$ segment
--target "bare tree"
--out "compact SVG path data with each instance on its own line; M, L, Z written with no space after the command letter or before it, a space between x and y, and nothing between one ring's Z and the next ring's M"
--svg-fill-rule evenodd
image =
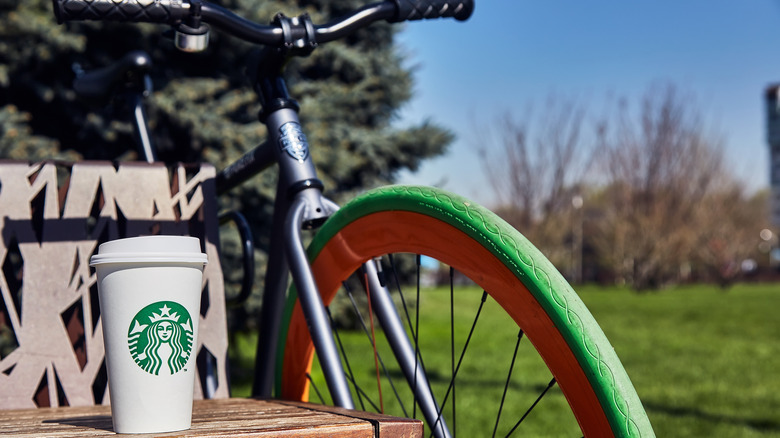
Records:
M531 240L563 272L575 281L581 278L583 264L626 283L639 290L659 287L674 281L705 276L726 284L738 275L740 262L756 250L758 234L766 222L765 205L747 196L726 162L721 138L706 128L691 98L670 84L652 86L635 109L624 100L618 103L615 113L600 120L592 133L585 124L586 112L582 106L550 99L539 118L529 110L524 118L518 119L508 113L493 126L478 130L481 163L499 201L496 211Z
M578 244L574 240L578 230L573 221L578 218L572 199L581 196L582 181L591 158L584 143L582 132L586 112L582 106L570 101L564 101L550 97L540 116L536 116L530 109L522 119L508 112L492 126L478 130L478 150L483 168L499 201L496 211L531 240L555 264L563 271L571 271L572 252ZM566 272L577 278L577 272Z
M680 276L681 271L692 263L692 255L701 244L702 237L713 222L705 220L715 212L707 212L708 202L736 189L724 160L722 144L718 137L708 133L691 103L671 84L650 89L642 102L638 117L633 119L626 103L621 103L620 112L616 122L602 121L599 131L601 161L606 179L607 204L591 240L603 260L618 277L633 284L638 289L657 287Z
M761 240L759 236L760 230L769 228L768 203L764 192L749 197L739 183L735 183L708 196L703 201L698 211L699 215L696 222L700 224L692 255L692 265L700 269L702 274L712 278L724 287L731 285L741 274L741 261L755 256Z

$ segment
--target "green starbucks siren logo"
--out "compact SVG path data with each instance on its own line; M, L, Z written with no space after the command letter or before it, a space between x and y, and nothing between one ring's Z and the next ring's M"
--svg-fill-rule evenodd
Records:
M162 368L172 375L180 371L188 361L192 351L194 334L192 328L190 315L184 307L177 303L169 301L160 301L147 306L138 312L131 323L128 334L128 343L131 355L136 363L145 371L158 376Z

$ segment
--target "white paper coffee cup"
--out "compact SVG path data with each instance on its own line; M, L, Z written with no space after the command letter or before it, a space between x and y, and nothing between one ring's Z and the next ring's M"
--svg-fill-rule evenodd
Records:
M114 431L118 433L153 433L190 429L191 422L199 312L203 268L208 258L202 253L198 238L179 236L148 236L115 240L101 244L96 255L91 258L90 265L96 267L98 289L105 347L111 407Z

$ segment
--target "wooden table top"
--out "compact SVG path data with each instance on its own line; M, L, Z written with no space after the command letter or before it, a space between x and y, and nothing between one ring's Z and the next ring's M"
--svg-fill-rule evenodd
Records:
M232 398L234 399L195 400L191 430L157 434L132 434L136 437L321 437L326 436L351 437L422 437L423 427L421 421L305 403L265 400ZM0 411L0 437L54 437L59 438L102 437L114 435L109 406L89 406L12 410Z

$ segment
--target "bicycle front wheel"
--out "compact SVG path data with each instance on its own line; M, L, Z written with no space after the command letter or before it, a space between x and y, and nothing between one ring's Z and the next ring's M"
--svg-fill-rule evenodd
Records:
M441 416L435 421L448 424L450 434L475 435L548 434L578 436L654 436L650 423L635 391L613 348L581 300L547 259L519 233L493 213L463 198L433 188L394 186L371 191L346 205L322 227L309 248L310 263L325 305L331 304L339 290L346 290L368 335L355 335L369 339L367 345L354 348L367 359L342 358L360 408L404 416L420 416L408 388L419 382L399 383L397 368L383 343L381 330L374 329L370 306L360 306L349 287L341 287L367 261L383 256L383 280L391 291L399 290L398 305L420 367L426 370L429 385L436 394ZM277 368L277 394L285 399L308 400L314 351L303 314L291 293ZM337 334L341 351L348 350L355 336L340 329ZM437 275L449 280L449 286L429 287ZM411 254L412 266L396 253ZM413 285L412 293L399 291L404 285ZM368 363L371 371L359 371L362 363ZM439 426L429 419L427 426L432 430ZM409 274L424 275L409 281ZM452 322L465 316L467 323ZM370 375L373 383L361 382ZM468 310L459 301L471 303ZM440 318L449 320L437 327Z

